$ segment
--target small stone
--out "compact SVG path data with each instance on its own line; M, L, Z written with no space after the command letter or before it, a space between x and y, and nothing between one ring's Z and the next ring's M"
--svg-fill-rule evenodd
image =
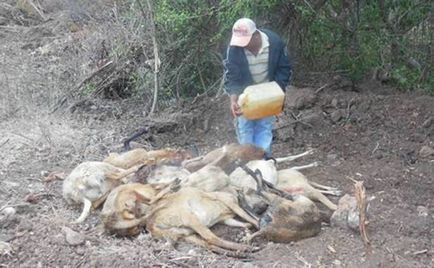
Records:
M3 216L10 217L16 214L16 209L12 207L8 207L4 208L1 212Z
M342 262L340 260L336 259L333 261L333 264L337 266L341 266L342 264Z
M251 263L247 262L241 262L236 264L232 267L237 268L254 268L259 267Z
M337 226L343 228L349 228L353 230L358 230L359 222L359 215L357 205L357 201L355 197L348 194L346 194L339 200L337 209L332 215L330 219L331 226Z
M417 206L417 211L419 216L423 217L427 217L428 215L428 208L427 208L424 206Z
M345 117L345 111L341 109L335 111L330 114L330 118L333 122L337 123L340 120Z
M337 99L338 98L333 98L333 100L331 102L331 106L335 107L336 109L338 107L338 103L339 103Z
M336 154L328 154L327 157L328 160L336 160L338 157L338 155Z
M0 241L0 256L9 255L13 252L13 249L10 244L6 242Z
M22 220L17 227L17 230L21 232L24 231L31 231L33 228L32 222L28 220Z
M72 246L75 246L83 244L85 242L85 238L84 235L80 234L81 233L76 232L71 229L67 227L63 227L62 229L65 233L65 238L67 243Z
M0 16L0 25L6 25L8 23L8 19L7 19L4 17Z
M429 128L434 122L434 117L430 116L432 117L430 117L426 120L423 122L422 127L425 128Z
M419 156L425 158L429 157L434 155L434 149L428 146L423 146L419 152Z

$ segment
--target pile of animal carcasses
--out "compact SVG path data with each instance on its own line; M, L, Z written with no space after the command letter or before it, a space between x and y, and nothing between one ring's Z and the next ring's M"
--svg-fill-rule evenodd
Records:
M278 171L279 163L296 159L311 153L310 151L301 154L268 160L264 160L264 151L252 145L229 144L212 151L205 155L193 158L184 150L167 149L152 151L141 149L134 149L121 154L111 154L101 162L85 162L77 166L63 182L63 196L70 204L83 204L82 214L73 222L78 223L83 222L92 210L103 205L100 218L105 228L108 232L120 235L135 235L145 229L154 237L168 239L175 242L182 240L205 247L215 252L234 256L259 249L250 245L251 240L258 236L277 242L288 242L316 235L320 232L322 215L313 201L319 201L331 210L335 210L336 206L324 194L340 195L337 189L308 181L299 170L315 166L317 163ZM257 230L251 235L247 235L243 243L225 240L215 235L209 228L218 223L222 223L229 226Z

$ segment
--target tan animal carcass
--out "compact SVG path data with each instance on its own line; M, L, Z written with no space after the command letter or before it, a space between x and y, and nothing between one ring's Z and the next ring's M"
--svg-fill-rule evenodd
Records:
M216 224L221 222L230 226L247 228L252 225L257 227L257 220L250 216L238 205L236 197L231 194L223 192L205 192L196 188L187 187L181 189L177 192L166 195L158 202L151 207L145 228L156 238L165 238L175 242L181 240L205 247L213 251L220 253L228 253L227 250L232 251L239 251L243 252L255 249L250 246L225 240L215 235L209 228ZM233 218L237 216L249 223L237 221Z
M79 223L84 221L90 213L91 207L96 208L102 204L111 190L122 183L122 179L138 170L139 166L137 166L127 169L118 168L108 163L93 161L80 163L65 179L63 183L63 198L70 204L84 204L82 212L80 216L73 222Z
M114 165L114 166L126 169L139 164L143 165L147 165L164 161L171 161L174 163L181 164L181 162L192 157L187 151L175 149L170 149L170 148L158 150L147 151L142 148L138 148L120 154L116 153L110 153L108 157L102 161Z
M169 183L179 178L182 187L194 187L209 192L221 190L229 185L229 176L219 167L211 165L207 165L192 173L182 167L165 165L152 165L154 166L144 167L136 173L135 181L154 184L163 183Z
M338 196L342 193L337 188L326 186L313 182L309 182L307 178L300 172L296 170L290 169L278 170L278 181L275 188L289 193L300 194L305 196L312 200L321 202L322 203L332 210L336 210L337 206L330 201L324 194L329 194ZM313 188L315 187L320 188L320 189Z
M121 185L112 190L108 196L105 202L102 210L100 216L106 230L112 233L124 236L129 236L138 234L141 226L144 226L146 219L146 214L150 205L169 192L175 190L179 184L179 181L171 184L162 184L156 185L136 183Z
M278 179L277 164L285 162L292 161L304 156L312 153L314 151L310 150L297 155L292 155L284 157L274 159L266 160L254 160L250 161L245 164L248 168L254 171L259 170L265 180L273 185L277 183ZM230 175L230 185L240 188L249 188L256 189L256 183L254 179L249 175L241 167L237 167ZM293 167L296 169L304 168L308 167L317 166L314 164L301 167Z
M249 144L244 144L242 145L233 143L224 146L220 148L214 150L203 156L187 160L182 163L183 167L192 172L196 171L205 166L209 164L215 166L222 168L227 174L229 174L238 167L239 164L244 164L252 160L256 160L263 159L265 152L264 150L256 146Z

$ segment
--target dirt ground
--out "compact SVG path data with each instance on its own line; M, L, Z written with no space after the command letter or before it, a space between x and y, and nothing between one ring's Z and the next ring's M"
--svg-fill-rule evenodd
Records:
M95 44L108 37L102 33L112 26L94 23L83 26L72 16L53 1L43 1L46 19L28 16L13 5L14 1L6 1L0 5L0 99L0 266L5 267L285 267L434 267L434 98L420 93L403 93L373 82L362 84L358 92L329 88L314 93L320 82L301 81L298 85L311 85L288 90L285 112L276 122L273 155L278 156L299 153L309 148L315 149L315 153L296 162L302 164L319 161L321 166L305 171L310 180L340 188L345 193L352 193L353 187L352 178L363 181L369 197L375 198L370 202L368 232L372 245L372 252L368 254L358 233L325 224L318 236L288 244L280 244L259 240L254 243L264 248L244 260L215 254L181 242L175 249L163 241L155 241L145 231L135 238L119 238L104 233L100 225L97 211L81 225L74 225L70 222L79 216L80 209L66 205L61 193L62 180L44 181L46 174L55 171L67 173L83 160L100 160L110 152L119 151L123 139L145 124L152 125L151 133L137 140L150 148L176 147L197 150L201 153L236 140L226 97L196 99L194 103L188 101L161 112L151 119L143 117L143 104L136 100L113 100L99 99L81 104L73 111L64 107L53 112L53 108L65 94L96 68L91 56L95 51ZM216 225L212 230L228 239L239 240L239 231ZM14 208L15 213L7 214L5 208ZM74 229L73 240L65 238Z

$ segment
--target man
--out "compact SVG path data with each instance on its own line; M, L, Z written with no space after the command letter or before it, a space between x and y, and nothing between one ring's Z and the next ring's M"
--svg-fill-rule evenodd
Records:
M224 86L225 90L230 96L231 103L230 108L235 120L235 126L238 140L240 144L253 144L264 149L267 157L271 157L272 129L275 120L274 116L267 117L254 120L249 120L243 116L237 103L238 97L244 90L247 86L272 81L277 82L284 92L291 75L291 67L288 58L286 47L281 39L276 33L265 29L257 30L255 23L250 19L246 18L242 18L235 22L232 31L232 36L224 64L225 71L224 80Z

